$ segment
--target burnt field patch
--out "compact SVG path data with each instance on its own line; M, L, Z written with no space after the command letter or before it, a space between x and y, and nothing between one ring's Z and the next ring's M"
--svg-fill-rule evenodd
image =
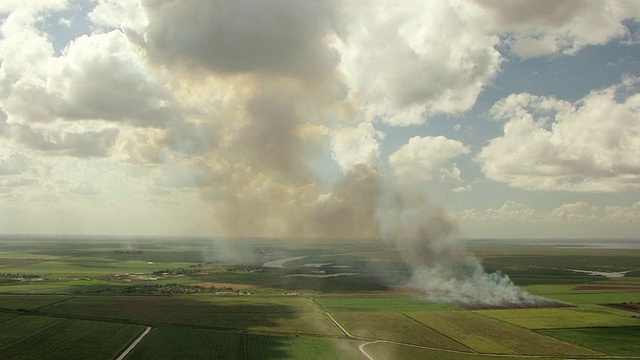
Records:
M597 304L600 305L605 306L617 309L625 310L640 313L640 302L622 302L624 303L606 304Z
M452 302L452 305L467 310L476 310L521 309L554 308L574 307L574 305L559 301L542 298L538 298L540 299L534 302L521 302L523 301L505 302L494 304L475 301L462 301Z

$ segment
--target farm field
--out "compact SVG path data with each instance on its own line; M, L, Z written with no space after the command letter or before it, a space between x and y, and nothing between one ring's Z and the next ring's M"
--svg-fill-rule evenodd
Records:
M344 340L278 336L270 336L224 331L178 328L155 328L126 359L134 360L168 358L175 359L227 359L231 360L240 359L300 359L311 360L336 359L355 360L360 358L356 342Z
M23 296L18 297L11 295L0 295L0 307L6 309L33 309L45 306L54 303L65 300L70 298L67 296L51 296L45 295Z
M16 314L6 313L4 313L0 312L0 323L1 323L17 316Z
M358 343L346 340L324 339L293 337L284 337L257 335L248 335L245 337L247 353L245 355L245 359L249 360L272 359L293 359L316 360L329 360L333 359L356 360L361 358L358 348Z
M640 339L640 327L605 327L601 328L562 329L556 330L546 330L540 331L540 333L577 344L616 356L637 356L640 352L640 342L637 341ZM593 340L598 338L598 342Z
M61 322L64 319L36 316L19 316L0 323L0 333L2 336L0 339L0 349L3 350L9 346L19 341L27 338L47 329L49 327Z
M596 352L534 333L509 324L469 312L456 311L458 312L432 312L411 314L411 317L432 328L460 342L479 353L561 356L588 356L599 355Z
M162 327L153 329L134 350L127 359L135 360L168 358L173 359L191 359L195 360L202 359L210 359L214 353L216 359L238 359L243 357L242 333L196 329L174 328L164 328Z
M364 313L352 312L332 313L332 315L352 336L368 339L375 339L393 341L414 345L443 349L456 350L466 352L471 351L468 347L401 313L393 312L368 312Z
M321 296L313 299L331 313L348 312L375 312L379 311L384 312L392 309L397 312L445 311L453 311L458 309L449 305L427 301L423 298L419 297L397 296Z
M520 360L523 358L515 356L513 357L505 356L501 356L498 358L494 356L484 356L480 354L472 354L446 351L434 349L425 349L389 343L370 343L365 346L364 350L373 358L379 360L410 359L455 360L489 360L493 359L512 360ZM545 359L555 359L546 356Z
M143 330L142 326L104 322L35 316L18 316L0 324L0 359L87 359L91 358L102 359L110 359L116 356Z
M410 274L397 253L383 245L367 242L329 243L311 246L303 243L292 246L288 240L243 240L242 247L250 255L246 263L229 263L224 260L224 245L210 240L143 239L122 241L115 239L85 241L58 239L54 241L0 241L0 359L39 359L46 353L49 359L116 359L146 328L152 328L125 359L184 359L367 359L459 359L519 358L529 356L596 359L617 356L640 359L635 341L640 327L639 313L632 311L640 299L640 278L633 267L640 258L640 249L607 249L519 246L483 241L470 244L490 270L500 270L533 294L564 302L570 307L552 308L471 310L427 300L427 295L404 285ZM607 277L595 273L615 273L617 277Z
M609 293L605 292L591 293L585 293L582 292L578 293L556 294L549 294L547 297L553 299L576 305L603 304L629 302L636 302L640 301L640 292L619 292Z
M523 327L530 329L574 328L583 327L626 326L635 326L639 325L640 319L629 316L624 316L603 310L590 307L575 307L573 308L552 308L541 311L537 309L515 309L493 310L484 310L476 311L476 313Z
M172 325L195 325L208 328L221 329L246 329L305 334L339 335L338 331L307 298L293 297L249 296L220 297L193 296L79 296L43 309L43 311L59 315L80 316L103 320L117 320L161 326Z

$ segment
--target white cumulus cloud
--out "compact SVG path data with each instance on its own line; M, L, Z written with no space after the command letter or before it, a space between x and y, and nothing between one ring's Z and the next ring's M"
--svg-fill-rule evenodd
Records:
M568 0L541 0L535 1L503 0L476 0L477 4L484 9L487 22L495 32L511 35L511 50L520 57L527 58L561 53L568 54L574 54L587 45L602 45L615 38L620 38L627 35L630 30L622 23L626 19L640 19L640 5L635 0L608 1Z
M421 137L417 136L411 138L408 142L390 156L389 161L399 181L405 183L425 182L434 180L445 181L459 181L461 170L454 164L447 166L450 160L458 156L469 153L469 149L465 145L458 141L441 136L434 137L430 136Z
M337 131L332 134L331 142L332 154L333 158L344 172L353 171L359 166L366 166L374 168L380 165L380 158L379 139L384 136L381 132L377 131L371 123L364 122L355 127L347 127Z
M497 73L501 62L501 55L495 48L499 41L499 37L483 30L484 26L477 16L476 8L472 3L457 1L416 1L399 2L371 1L364 5L359 1L350 2L345 16L348 20L348 28L338 44L342 60L341 67L352 90L351 96L359 103L368 120L380 119L389 124L401 126L424 123L429 114L464 112L471 108L479 94Z
M637 79L627 78L623 83L592 92L573 104L547 97L541 97L528 94L514 94L496 103L490 113L497 119L506 120L503 135L493 139L481 151L477 157L486 176L493 180L504 182L512 186L527 189L544 189L597 192L606 192L640 188L640 95L636 91Z

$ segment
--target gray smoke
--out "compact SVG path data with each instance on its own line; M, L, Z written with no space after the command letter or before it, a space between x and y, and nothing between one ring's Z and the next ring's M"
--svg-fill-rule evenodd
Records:
M441 208L430 203L423 191L405 186L399 187L394 184L387 183L384 187L378 206L377 214L381 237L386 241L396 246L412 272L412 278L409 285L425 292L428 298L440 302L465 304L469 306L488 307L527 307L552 305L552 301L534 296L514 285L508 276L500 273L487 273L478 259L463 246L454 236L455 226L446 216Z
M216 205L214 217L219 234L232 238L240 236L331 237L381 237L395 244L414 273L412 283L442 301L473 301L488 305L511 303L534 303L539 300L513 285L507 276L486 273L477 259L460 245L453 236L455 228L439 208L431 205L423 192L391 182L381 185L384 172L377 141L382 135L372 135L363 142L352 133L333 143L332 155L343 172L331 179L311 164L328 160L329 137L343 127L363 128L356 123L372 117L402 118L431 111L457 112L470 108L484 83L494 75L500 62L499 53L494 47L495 37L481 35L477 42L483 46L467 48L468 39L444 25L433 39L426 37L422 45L397 33L385 40L378 35L391 33L386 20L378 22L357 3L270 0L259 2L145 0L142 4L149 21L143 46L152 63L164 66L180 76L182 87L194 93L199 89L210 89L215 106L207 107L208 100L187 96L204 107L189 124L177 124L168 135L179 152L198 158L193 163L203 165L196 178L181 182L203 189L206 198ZM241 262L251 261L242 245L229 240L225 251ZM467 22L452 9L442 7L442 14L461 24ZM387 119L387 123L408 124L422 121L422 115L410 120ZM414 13L413 9L406 9L391 23L406 21L403 14ZM442 59L439 54L465 54L462 58ZM346 14L355 9L363 23ZM416 44L425 48L423 53L415 52ZM435 34L430 27L416 30ZM380 12L387 8L383 5L372 10ZM470 73L467 63L477 64ZM376 132L372 123L365 127Z

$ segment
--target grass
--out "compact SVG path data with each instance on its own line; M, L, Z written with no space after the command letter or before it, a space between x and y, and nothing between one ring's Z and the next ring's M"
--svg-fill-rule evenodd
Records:
M17 316L19 316L18 315L10 313L6 313L0 312L0 323L4 322L5 321L9 320Z
M227 359L231 360L243 358L242 334L237 332L232 332L196 329L174 328L154 328L143 340L127 358L127 360L162 359L180 360L217 359Z
M634 302L640 302L640 292L609 293L603 292L598 293L587 293L565 294L546 295L545 297L577 305L611 303Z
M637 268L640 251L633 249L571 248L564 248L553 246L526 246L522 244L507 246L496 246L492 246L472 248L474 252L480 257L485 268L490 272L498 270L509 275L516 285L523 285L574 284L580 284L604 279L602 276L595 276L573 272L567 269L573 269L593 271L626 271Z
M313 339L311 338L289 337L264 336L259 335L246 335L247 360L272 359L289 359L312 360L330 360L337 359L352 360L361 359L357 345L357 343L344 340Z
M33 332L25 332L23 327L21 334L23 336L19 339L14 339L15 341L10 345L6 346L0 350L0 358L4 358L9 359L26 351L40 345L42 342L46 341L51 337L55 335L59 332L69 327L78 322L78 320L68 319L56 319L57 321ZM40 358L49 357L46 351L40 355Z
M539 355L564 356L570 356L597 355L594 352L520 328L506 324L506 323L469 312L436 312L412 313L411 317L448 336L481 353Z
M611 355L624 356L631 356L640 354L640 327L616 327L612 328L594 328L572 329L542 330L541 333L560 339L594 349Z
M3 238L0 242L0 272L7 273L17 273L36 274L49 278L83 276L93 276L122 273L146 273L171 268L179 268L207 261L209 252L206 248L207 242L196 242L187 244L176 239L170 241L157 239L153 241L140 239L121 239L115 240L93 239L89 241L80 238L70 239L13 239Z
M54 282L41 283L39 282L34 282L30 283L24 283L0 286L0 292L8 294L69 294L74 293L80 289L87 289L81 286L72 285L67 282L62 283Z
M97 319L115 319L156 326L177 325L187 325L207 327L217 329L245 329L306 334L339 335L339 331L308 298L243 296L234 297L214 296L78 296L70 300L42 309L48 312Z
M19 316L0 323L0 349L4 349L41 331L61 321L61 319L48 317L34 316ZM2 353L0 350L0 356Z
M506 356L499 358L474 354L468 354L428 349L423 349L404 345L385 343L372 343L365 346L364 350L376 360L399 360L401 359L414 360L489 360L493 359L510 360L521 360L521 358L516 356L512 357Z
M512 245L472 246L489 271L500 270L529 291L580 306L576 308L465 311L392 291L390 279L406 280L409 275L397 252L371 242L313 242L303 244L271 239L267 241L247 240L241 244L253 256L255 265L265 261L295 256L308 256L297 263L331 263L345 268L324 270L353 272L359 275L328 279L289 277L294 270L264 271L249 267L211 263L200 266L203 275L161 280L153 283L212 282L256 285L255 295L230 297L203 295L190 296L52 295L0 295L0 358L115 358L147 324L155 328L130 357L136 359L246 358L347 359L363 358L356 348L361 342L341 338L341 333L326 317L319 307L307 298L282 296L284 292L294 290L309 293L353 335L459 351L455 352L422 349L405 345L380 342L366 345L365 349L377 359L489 359L478 352L502 354L502 360L522 355L565 356L596 356L598 351L619 356L640 353L632 344L639 338L640 321L627 311L605 308L596 304L630 302L640 302L640 283L637 278L606 279L565 270L625 271L636 267L640 251ZM182 239L37 239L4 237L0 243L0 273L36 274L47 278L46 282L0 284L0 292L71 293L92 291L125 284L100 276L121 273L145 273L221 259L225 247L209 239L190 241ZM593 352L579 346L589 346Z
M199 281L223 282L243 284L289 290L304 290L305 292L326 293L349 293L367 291L383 291L388 289L379 278L373 276L363 275L345 276L327 279L323 278L288 276L284 273L273 271L238 272L227 271L199 277Z
M137 281L125 282L109 280L64 280L60 281L50 280L46 282L26 282L15 284L0 285L0 292L7 294L71 294L94 293L101 290L122 288L135 285L155 285L178 284L187 284L199 281L187 278L173 278L154 281ZM0 308L2 304L0 299Z
M90 321L77 321L70 326L39 342L13 358L11 360L45 359L113 359L126 348L131 341L145 329L141 326L114 323Z
M582 327L621 326L636 326L640 325L640 319L627 317L590 307L585 308L546 308L524 309L490 310L480 310L474 312L490 317L530 329L574 328Z
M618 292L640 292L640 283L639 278L633 278L625 277L623 278L615 278L598 281L594 281L586 284L582 284L576 287L574 290L581 291L586 291L609 292L613 293Z
M399 296L338 296L334 297L324 296L314 298L316 301L331 313L338 312L388 312L392 311L403 312L432 311L440 311L457 310L456 308L443 304L435 303L419 297Z
M624 271L637 268L637 258L640 251L635 249L571 248L565 248L550 246L526 246L522 244L508 247L497 245L495 246L473 248L474 252L481 258L484 266L490 270L499 269L508 273L509 269L532 273L551 270L564 271L563 269L574 269L598 271Z
M70 298L66 296L37 295L24 295L20 296L12 295L0 295L0 309L34 309L38 308Z
M176 360L199 359L284 359L319 360L339 359L352 360L360 359L356 343L344 340L246 334L238 332L182 328L154 328L135 349L129 356L127 360L164 359Z
M532 285L522 286L523 289L533 294L549 293L564 292L569 291L579 284L538 284L536 285Z
M19 273L36 274L48 278L91 276L126 273L148 273L169 268L178 268L187 267L194 264L194 262L170 262L154 261L152 256L140 260L120 259L122 260L96 257L73 258L75 259L62 258L23 265L11 266L4 267L0 270L5 273Z
M417 321L397 312L340 312L331 314L351 335L371 339L380 339L399 342L416 345L463 351L471 351L469 348L456 341L453 340Z

